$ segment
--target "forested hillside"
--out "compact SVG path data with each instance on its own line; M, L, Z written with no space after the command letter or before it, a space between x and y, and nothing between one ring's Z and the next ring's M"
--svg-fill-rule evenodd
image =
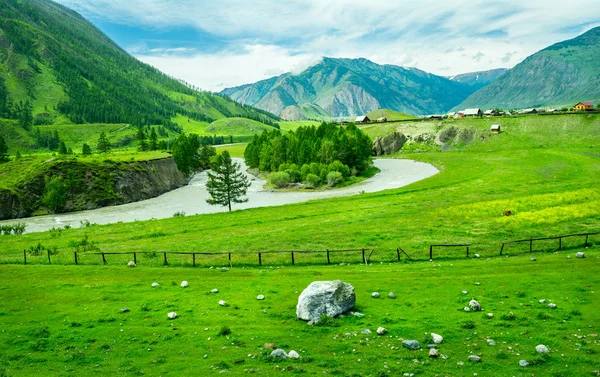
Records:
M18 119L21 125L27 129L34 125L58 123L127 123L135 126L157 124L176 129L172 120L178 113L194 120L209 122L226 117L244 117L270 124L277 120L275 116L248 106L240 105L223 96L198 91L133 58L77 13L48 0L0 0L0 117Z

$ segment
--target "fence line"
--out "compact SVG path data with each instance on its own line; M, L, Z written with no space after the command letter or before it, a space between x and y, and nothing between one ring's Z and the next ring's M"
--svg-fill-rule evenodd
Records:
M141 251L131 252L104 252L84 253L83 256L93 255L97 255L101 256L103 265L108 265L107 256L114 255L132 255L134 263L138 264L138 255L154 255L163 254L163 263L165 266L169 265L168 255L178 255L191 256L192 260L192 265L196 268L196 256L226 256L229 267L233 267L232 255L238 256L257 255L258 259L258 265L262 266L263 262L262 258L264 254L290 254L292 266L296 264L296 254L313 254L322 253L326 254L327 264L331 265L331 253L361 253L361 262L368 265L372 256L377 249L371 248L362 248L358 249L337 249L315 250L268 250L248 252L148 252ZM564 235L545 237L533 237L522 239L505 241L501 242L500 255L501 257L504 253L506 245L521 243L529 243L529 252L533 252L533 243L537 241L554 240L559 240L558 250L563 250L563 238L580 237L585 237L585 246L590 246L589 237L595 235L599 235L600 232L588 232L586 233L568 234ZM469 258L469 251L472 244L462 243L458 244L429 244L429 259L433 260L434 248L458 248L462 247L466 248L466 258ZM403 254L411 261L415 261L406 251L399 247L396 250L397 261L401 261L401 254ZM79 265L81 254L76 251L72 254L75 265ZM23 264L27 265L28 259L27 250L23 250ZM47 249L47 256L48 264L52 264L51 251ZM371 253L367 256L366 254L367 250ZM43 254L38 254L37 256L43 256Z

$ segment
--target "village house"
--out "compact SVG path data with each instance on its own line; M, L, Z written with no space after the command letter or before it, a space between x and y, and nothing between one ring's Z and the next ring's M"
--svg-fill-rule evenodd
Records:
M377 122L380 123L384 123L388 121L386 117L381 117L377 119Z
M452 118L456 118L458 117L458 113L454 112L450 112L446 114L446 116L448 119Z
M492 109L491 109L484 111L484 116L493 116L498 115L496 111Z
M371 122L371 121L369 117L365 115L366 116L360 116L356 117L355 122L356 123L367 123Z
M519 112L519 114L536 114L539 112L534 108L530 108L528 109L524 109Z
M491 126L490 131L493 133L500 133L501 131L501 126L499 124L495 124Z
M580 102L574 106L573 109L576 111L592 111L593 109L593 104L590 102Z
M471 109L466 109L464 112L464 117L478 117L482 116L482 112L481 109L477 108L473 108Z

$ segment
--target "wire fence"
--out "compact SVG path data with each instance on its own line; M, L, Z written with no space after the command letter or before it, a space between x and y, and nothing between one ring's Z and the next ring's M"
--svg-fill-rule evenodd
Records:
M162 251L158 252L139 251L123 252L96 251L92 252L73 251L72 257L67 253L58 253L57 249L34 253L24 250L19 262L18 254L0 254L0 264L45 264L104 265L115 264L122 265L132 262L136 265L154 266L154 267L171 265L191 267L210 266L234 266L293 265L355 264L356 263L367 264L379 262L409 262L418 261L468 258L484 256L501 256L537 252L563 250L571 248L588 247L593 245L591 237L600 234L599 231L546 237L528 238L501 242L499 253L483 246L467 243L447 244L437 243L428 245L428 254L423 250L410 253L399 247L392 251L372 248L310 250L267 250L247 252ZM566 239L576 239L575 242L566 243ZM473 253L474 249L481 254Z

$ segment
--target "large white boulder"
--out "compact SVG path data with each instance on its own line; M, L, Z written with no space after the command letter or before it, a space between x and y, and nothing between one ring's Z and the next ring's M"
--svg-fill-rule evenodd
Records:
M339 280L327 281L312 282L299 296L296 313L298 318L307 321L316 321L323 315L334 317L349 311L355 306L356 298L354 288L351 284L343 282Z

